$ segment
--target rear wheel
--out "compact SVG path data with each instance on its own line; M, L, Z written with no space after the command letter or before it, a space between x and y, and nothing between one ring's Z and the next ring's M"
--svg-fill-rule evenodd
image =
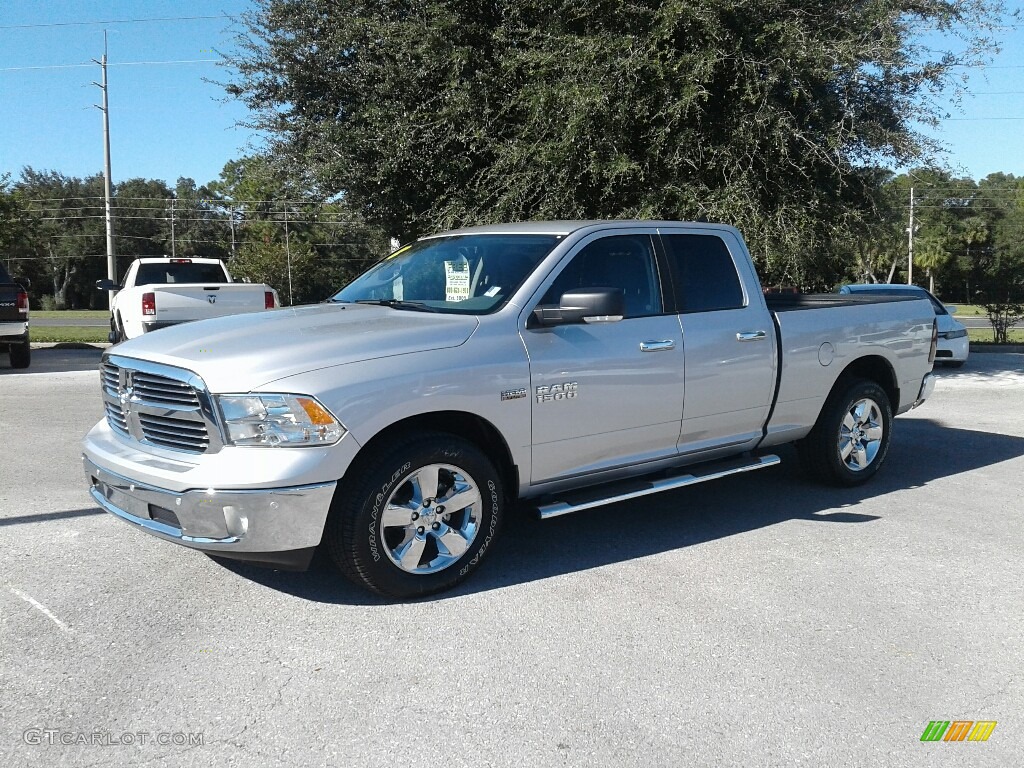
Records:
M353 581L381 595L397 598L419 597L454 587L474 571L498 534L503 515L503 492L498 474L491 461L473 444L451 434L423 433L381 447L354 463L338 490L324 535L329 555L342 572Z
M25 369L30 366L31 356L31 349L30 342L27 340L21 343L9 345L9 358L11 367L15 369Z
M835 390L826 403L811 433L797 444L802 464L811 476L821 481L840 486L854 486L865 482L877 472L886 457L891 437L892 414L889 399L885 391L876 383L865 380L852 380Z

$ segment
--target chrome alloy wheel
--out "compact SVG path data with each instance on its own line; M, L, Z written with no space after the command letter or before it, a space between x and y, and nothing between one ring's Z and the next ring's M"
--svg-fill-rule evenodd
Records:
M478 534L482 499L477 484L467 472L455 466L443 464L431 464L420 468L407 477L392 493L381 512L379 527L380 538L390 560L405 572L417 575L435 573L456 563L468 549Z
M859 472L868 468L874 460L882 444L884 431L882 411L877 403L868 397L856 401L849 409L842 421L839 432L838 449L840 458L848 469L854 472Z

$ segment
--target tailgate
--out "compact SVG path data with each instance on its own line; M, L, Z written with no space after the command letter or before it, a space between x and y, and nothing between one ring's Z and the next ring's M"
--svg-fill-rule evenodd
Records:
M18 304L18 296L22 289L16 285L7 284L5 285L0 285L0 322L14 322L27 320L27 313L19 311Z
M156 321L160 323L175 323L265 310L265 286L242 283L207 284L191 284L150 286L156 295Z

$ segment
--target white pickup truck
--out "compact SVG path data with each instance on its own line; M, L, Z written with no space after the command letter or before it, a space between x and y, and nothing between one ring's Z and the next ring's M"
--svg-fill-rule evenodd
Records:
M84 439L83 467L94 503L150 535L208 553L283 567L303 568L321 544L346 576L377 593L403 599L449 588L473 572L494 543L511 504L533 505L544 518L773 466L779 461L773 449L793 441L812 476L848 487L869 480L885 461L895 417L922 403L932 390L937 331L934 311L926 299L884 296L764 296L744 241L731 226L664 221L523 222L466 229L423 238L379 262L324 304L205 322L201 343L186 329L171 329L112 348L102 358L100 379L105 416ZM624 510L613 535L627 531L636 506Z
M107 280L96 281L97 289L118 291L111 304L111 321L110 342L116 343L139 336L154 330L191 321L260 311L279 307L277 292L265 284L235 283L221 260L212 258L153 258L137 258L127 270L122 286Z

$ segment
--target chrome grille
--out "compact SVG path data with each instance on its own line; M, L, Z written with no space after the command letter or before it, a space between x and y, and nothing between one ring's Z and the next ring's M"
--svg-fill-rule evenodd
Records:
M186 370L112 355L104 359L100 367L102 391L107 420L111 429L119 435L145 444L182 452L202 453L220 450L222 443L218 427L214 420L212 402L200 378Z
M103 362L100 367L102 388L111 395L117 395L119 384L119 371L118 367L107 362Z
M180 418L166 417L141 413L138 416L144 438L151 443L175 449L199 452L205 452L209 445L208 433L204 423Z
M135 394L144 402L173 406L183 406L193 408L199 408L199 403L195 391L189 384L166 377L136 371L132 373L131 379Z
M129 436L128 423L120 406L109 402L104 403L108 423L112 429L122 435Z

